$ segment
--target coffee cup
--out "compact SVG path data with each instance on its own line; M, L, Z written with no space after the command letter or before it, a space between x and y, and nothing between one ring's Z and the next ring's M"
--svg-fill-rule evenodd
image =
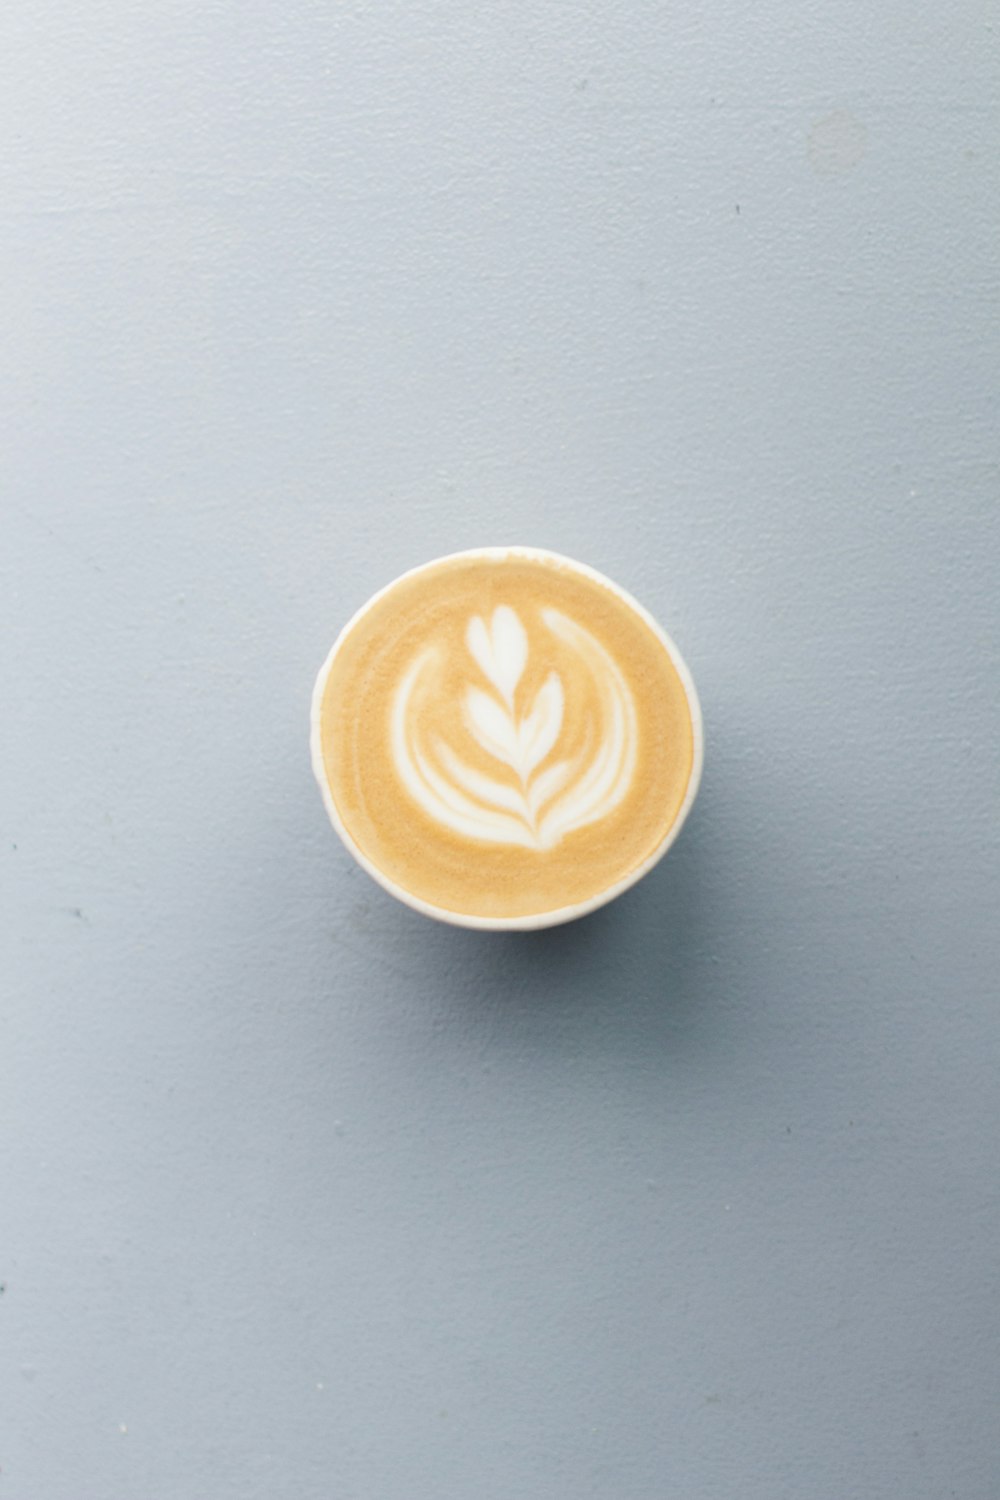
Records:
M697 793L703 762L703 722L694 683L677 647L650 614L622 588L591 568L547 550L499 546L456 553L416 567L379 590L344 626L319 673L312 700L312 763L332 824L351 855L385 889L418 912L456 925L487 930L535 930L573 920L603 905L636 883L662 858L678 836Z

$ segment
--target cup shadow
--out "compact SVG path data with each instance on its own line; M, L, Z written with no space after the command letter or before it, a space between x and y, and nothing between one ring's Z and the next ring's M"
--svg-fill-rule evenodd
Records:
M437 998L438 1006L465 1029L481 1023L494 1044L506 1038L514 1045L590 1046L634 1054L677 1043L702 1025L710 965L697 817L692 816L691 825L661 863L631 890L588 916L561 926L532 932L491 934L438 926L423 933L423 959L446 978Z

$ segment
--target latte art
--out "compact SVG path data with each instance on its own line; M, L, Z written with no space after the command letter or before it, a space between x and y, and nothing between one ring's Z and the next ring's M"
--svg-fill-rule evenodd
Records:
M576 654L595 700L593 719L584 749L572 756L558 757L567 694L560 673L551 669L527 705L517 696L529 655L529 637L519 616L509 605L496 606L489 627L480 615L470 619L465 637L468 653L488 687L470 683L463 694L454 742L442 735L424 737L420 701L436 694L439 660L433 648L420 654L405 675L394 697L391 741L397 770L410 795L430 817L471 840L549 849L570 833L608 815L625 795L636 767L636 712L627 684L611 656L589 631L552 607L540 610L541 623Z
M376 595L342 632L317 681L313 704L313 761L331 819L351 853L389 890L420 910L467 926L540 927L581 914L632 884L660 857L679 829L696 792L701 760L700 720L693 686L677 651L641 607L597 573L549 553L513 548L458 554L415 570Z

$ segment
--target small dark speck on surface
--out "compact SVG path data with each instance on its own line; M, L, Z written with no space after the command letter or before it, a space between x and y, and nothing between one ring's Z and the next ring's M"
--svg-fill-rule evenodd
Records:
M740 204L737 203L735 206L735 211L737 215L741 215L741 209Z

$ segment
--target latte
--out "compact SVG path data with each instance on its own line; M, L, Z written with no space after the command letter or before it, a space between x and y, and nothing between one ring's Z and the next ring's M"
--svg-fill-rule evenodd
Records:
M312 724L313 763L332 822L353 856L394 895L432 916L474 927L538 928L584 914L634 883L672 843L695 797L702 759L701 718L693 683L675 647L636 601L598 574L553 553L506 547L452 555L408 573L375 596L342 631L316 682Z

